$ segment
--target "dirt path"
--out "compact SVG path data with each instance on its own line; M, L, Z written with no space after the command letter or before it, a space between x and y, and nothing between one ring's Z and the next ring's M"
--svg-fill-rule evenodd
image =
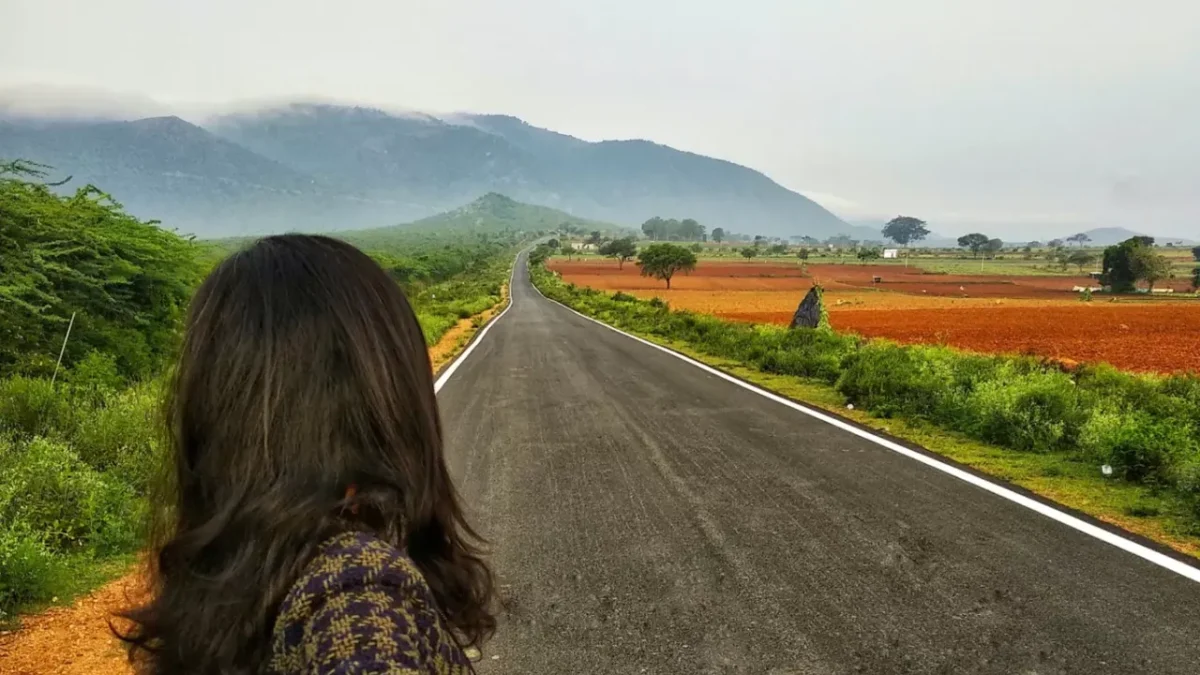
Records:
M131 675L133 671L127 662L124 649L112 634L108 624L114 613L135 603L141 575L135 572L115 580L68 606L52 608L36 615L25 617L19 630L0 633L0 672L4 675ZM453 327L429 351L434 370L439 369L458 354L477 330L471 319L464 319ZM504 306L502 304L481 314L485 321L490 320ZM507 286L502 293L507 299Z

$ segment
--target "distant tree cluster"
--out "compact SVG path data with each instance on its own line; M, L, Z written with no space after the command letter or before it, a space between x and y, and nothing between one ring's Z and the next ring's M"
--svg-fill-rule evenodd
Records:
M1169 259L1154 252L1154 241L1153 237L1139 236L1128 239L1117 245L1106 248L1103 255L1103 263L1102 282L1110 286L1114 292L1131 292L1135 290L1139 281L1145 281L1150 291L1158 281L1171 277L1171 268Z
M694 219L688 218L682 220L670 219L664 219L656 216L644 222L641 227L643 234L648 238L655 241L705 241L706 228ZM722 239L724 236L724 230L722 230Z

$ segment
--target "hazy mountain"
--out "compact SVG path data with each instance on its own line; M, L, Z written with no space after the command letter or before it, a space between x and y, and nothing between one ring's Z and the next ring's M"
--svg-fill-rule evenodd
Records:
M67 190L91 182L108 191L138 216L163 220L165 225L205 236L225 236L287 230L346 230L413 220L451 209L484 193L503 193L520 201L556 208L574 215L636 227L650 216L695 218L707 226L754 234L786 236L805 234L821 238L854 230L828 211L749 168L641 140L589 142L529 125L519 119L498 115L454 115L441 119L421 113L399 114L361 108L318 104L295 104L264 111L216 116L198 126L174 116L104 122L23 117L0 120L0 158L23 158L55 166L54 176L75 175Z
M158 117L125 122L30 121L0 121L0 157L26 159L52 166L48 180L73 179L58 190L68 193L91 182L107 192L134 214L163 221L163 225L207 237L260 233L293 229L330 230L392 222L404 210L389 200L370 199L327 186L310 176L262 156L177 117Z
M393 115L374 110L326 105L294 105L261 113L220 116L208 125L213 131L263 155L327 181L428 206L432 212L485 192L500 192L522 201L554 207L581 216L636 226L651 216L694 217L709 226L763 234L827 236L847 230L846 223L810 200L745 167L640 140L591 143L570 136L534 127L516 118L497 115L456 115L441 119L426 115Z
M409 223L379 228L342 232L338 236L357 245L369 248L377 248L394 239L394 235L424 232L444 232L448 231L481 233L524 232L555 229L562 225L569 225L575 228L589 231L596 230L614 234L620 227L613 224L580 218L552 208L522 203L497 193L489 193L463 206Z

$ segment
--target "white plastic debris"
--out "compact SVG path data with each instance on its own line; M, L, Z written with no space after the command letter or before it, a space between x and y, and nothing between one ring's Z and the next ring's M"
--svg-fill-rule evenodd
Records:
M1105 464L1101 467L1101 471L1103 475L1107 477L1113 475L1113 466Z
M847 404L846 408L849 410L854 410L855 408L853 404L851 403L852 404Z

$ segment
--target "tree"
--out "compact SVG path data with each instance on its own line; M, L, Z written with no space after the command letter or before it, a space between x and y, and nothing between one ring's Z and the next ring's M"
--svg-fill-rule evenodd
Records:
M803 247L798 250L796 256L801 260L808 260L810 253L809 248Z
M978 253L987 245L989 238L987 235L980 233L971 233L958 238L957 242L959 247L967 248L971 250L973 257L978 257Z
M1200 266L1193 268L1192 275L1192 291L1195 293L1200 291Z
M881 253L879 249L875 248L862 248L857 253L857 258L861 260L872 260L881 258Z
M1004 245L1003 241L998 238L994 238L987 241L983 248L986 253L991 257L994 258L996 254L1002 250Z
M1129 238L1119 244L1105 248L1102 260L1102 283L1110 286L1113 292L1121 293L1134 291L1138 280L1149 280L1153 276L1155 281L1162 278L1159 274L1162 270L1159 262L1152 260L1153 256L1168 262L1165 272L1169 273L1169 261L1153 253L1153 237L1139 237Z
M568 256L569 261L573 259L573 255L578 252L571 244L565 244L560 249L560 253Z
M715 227L712 231L710 236L713 241L719 244L723 241L725 237L725 233L724 229L720 227Z
M1042 247L1042 242L1034 240L1028 243L1026 247L1028 249L1036 249Z
M1047 246L1052 249L1062 248L1063 244L1063 239L1053 239L1048 242Z
M602 243L604 239L602 233L599 231L592 231L588 237L585 243L598 246Z
M671 279L678 271L689 271L695 268L697 262L694 253L681 246L664 243L657 243L644 248L637 256L642 276L649 276L666 281L667 290L671 288Z
M1134 275L1137 279L1147 282L1148 290L1152 291L1157 282L1170 277L1171 273L1171 264L1169 259L1162 255L1157 254L1149 247L1143 246L1136 249L1132 262Z
M768 252L769 255L787 255L787 246L783 244L776 244L769 247Z
M1084 267L1091 265L1097 260L1094 254L1082 250L1078 250L1071 253L1067 258L1067 263L1078 266L1080 274L1083 274Z
M545 243L552 249L556 249L560 248L560 242L557 238L552 238Z
M1193 248L1192 247L1191 252L1193 256L1196 261L1200 262L1200 246L1197 246Z
M1077 243L1081 248L1087 243L1091 241L1091 238L1085 233L1078 233L1066 238L1066 241L1071 242Z
M765 243L765 238L761 235L754 235L753 243L756 248L760 246Z
M743 247L740 251L741 255L746 258L749 259L756 257L758 254L758 249L751 247Z
M619 269L623 269L624 262L633 258L637 255L637 247L632 238L622 238L605 243L599 250L599 254L618 260Z
M909 216L897 216L887 223L882 229L882 234L887 238L906 247L905 264L908 265L908 247L912 242L923 240L929 233L925 221Z

